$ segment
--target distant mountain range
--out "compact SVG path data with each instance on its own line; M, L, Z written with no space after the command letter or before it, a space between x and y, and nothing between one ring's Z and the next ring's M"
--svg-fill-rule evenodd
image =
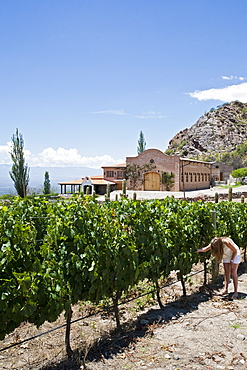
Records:
M51 188L55 191L60 191L59 182L68 181L79 179L86 176L90 176L101 175L103 171L102 169L97 169L85 167L30 167L30 177L29 188L42 189L44 181L44 175L46 171L48 171L51 184ZM9 174L11 170L11 165L0 165L0 195L14 192L14 186Z

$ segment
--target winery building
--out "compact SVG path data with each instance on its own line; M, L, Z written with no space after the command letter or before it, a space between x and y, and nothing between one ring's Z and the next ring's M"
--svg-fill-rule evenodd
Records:
M123 179L126 179L126 185L128 190L155 191L180 191L197 190L209 188L216 181L225 180L232 171L231 166L185 158L175 155L168 155L157 149L147 149L137 156L133 157L126 157L126 163L117 165L107 166L102 166L103 174L100 176L85 177L75 181L59 183L61 187L61 193L65 193L68 191L72 193L80 191L85 193L88 186L88 193L91 194L94 190L96 194L105 194L108 183L111 190L121 190Z
M126 165L127 185L128 189L138 190L161 191L169 190L174 191L193 190L209 188L211 179L211 171L212 163L184 158L177 155L168 155L157 149L149 149L144 151L139 155L135 157L126 157Z

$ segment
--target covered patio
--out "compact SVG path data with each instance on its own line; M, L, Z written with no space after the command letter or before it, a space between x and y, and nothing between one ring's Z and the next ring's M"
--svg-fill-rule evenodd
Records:
M86 194L87 192L87 188L89 188L88 190L88 194L93 194L94 190L96 194L100 195L104 195L106 192L107 185L109 182L110 186L110 190L112 191L116 189L117 185L113 182L105 180L104 180L103 176L91 176L93 177L86 176L86 177L76 180L64 182L60 182L59 184L61 189L60 192L62 194L69 194L82 193Z

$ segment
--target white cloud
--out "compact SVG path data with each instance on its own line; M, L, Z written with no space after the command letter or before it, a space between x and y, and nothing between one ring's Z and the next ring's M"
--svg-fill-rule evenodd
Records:
M106 154L101 156L90 157L82 156L76 148L67 149L59 147L58 149L54 149L50 147L45 149L37 155L32 154L30 151L26 150L24 151L25 159L26 163L31 167L37 166L46 167L86 167L98 169L105 165L110 165L119 163L123 163L126 161L124 159L120 159L116 160L110 156ZM10 143L6 143L8 144L0 146L0 164L12 164L11 158L9 153L11 149Z
M9 142L5 145L0 145L0 164L10 164L11 162L10 152L11 150L11 142Z
M11 156L10 154L12 146L12 143L8 141L6 145L0 145L0 164L12 164ZM25 150L24 148L24 154L27 165L30 160L31 162L36 159L34 157L32 154L29 150Z
M232 76L222 76L221 75L222 79L229 80L237 79L241 81L242 81L246 78L245 77L241 77L230 75Z
M111 110L97 111L92 113L97 114L106 114L121 115L127 115L127 113L123 110L125 109L120 109L118 110Z
M104 114L123 115L131 116L140 119L157 119L164 118L164 116L159 112L152 111L146 112L142 114L138 115L133 115L126 113L124 109L121 109L117 110L108 110L92 112L95 114Z
M66 149L60 147L56 150L52 148L48 148L44 149L42 153L40 153L37 159L40 162L39 165L60 166L84 166L92 168L99 168L103 165L114 164L118 162L108 155L99 156L91 157L81 156L81 155L76 148ZM121 163L124 160L120 160Z
M225 102L229 102L233 101L238 100L246 104L247 100L247 82L236 85L233 85L223 88L216 89L214 88L206 90L197 90L194 92L188 94L192 97L195 98L200 101L211 100L219 100Z
M143 119L160 119L165 117L159 112L151 111L148 112L144 113L145 114L135 116L136 118Z

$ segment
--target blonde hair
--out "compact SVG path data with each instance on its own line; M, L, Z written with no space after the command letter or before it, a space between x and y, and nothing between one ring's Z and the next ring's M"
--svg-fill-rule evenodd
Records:
M214 238L213 238L210 244L211 248L211 254L216 258L218 262L221 262L223 255L223 241L221 237L216 237Z

